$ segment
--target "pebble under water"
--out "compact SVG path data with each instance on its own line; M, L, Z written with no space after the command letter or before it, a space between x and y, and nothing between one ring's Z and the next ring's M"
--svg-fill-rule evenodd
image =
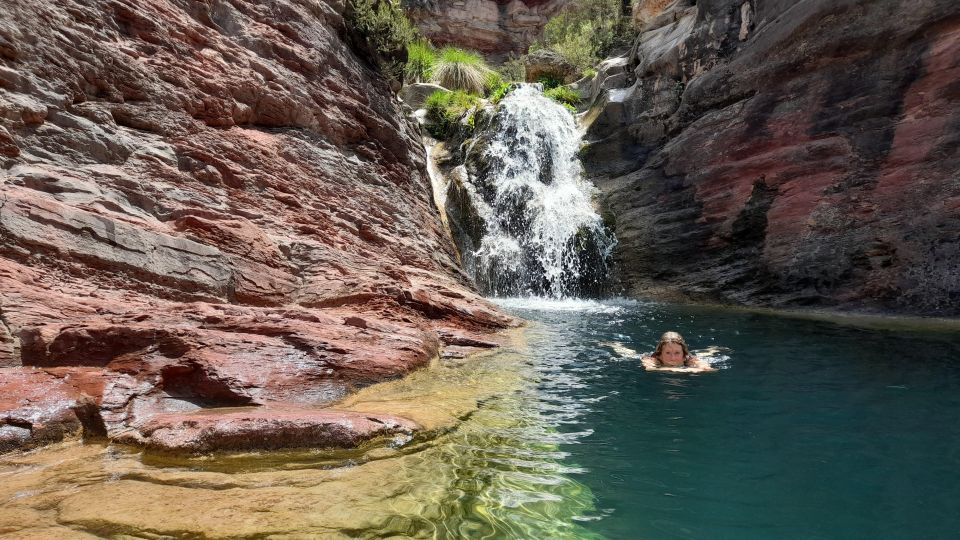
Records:
M388 441L355 451L216 455L185 459L146 455L137 450L75 443L0 458L0 533L52 537L341 538L627 538L631 539L956 538L960 524L955 502L960 497L960 335L951 324L939 329L887 318L860 322L800 319L731 310L643 303L504 299L497 303L532 322L513 345L472 359L450 359L401 379L366 388L341 406L356 410L388 410L417 420L428 432L412 441ZM678 330L720 370L696 375L644 372L638 359L665 329Z

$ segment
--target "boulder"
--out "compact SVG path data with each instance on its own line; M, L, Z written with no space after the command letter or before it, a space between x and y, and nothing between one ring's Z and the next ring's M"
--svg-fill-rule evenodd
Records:
M547 49L541 49L525 56L526 82L540 82L544 80L556 81L562 84L570 84L579 78L579 73L576 67L565 59L557 52Z
M401 99L414 110L423 108L425 100L432 94L438 91L443 91L447 89L439 85L428 83L413 83L404 86L400 93Z
M41 370L14 368L0 368L0 453L58 442L71 437L93 437L106 435L94 396L100 396L107 378L100 370L68 369Z

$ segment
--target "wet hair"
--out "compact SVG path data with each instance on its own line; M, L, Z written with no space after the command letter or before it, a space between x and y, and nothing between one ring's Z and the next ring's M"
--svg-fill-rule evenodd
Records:
M689 351L688 347L683 338L678 332L668 331L663 334L660 339L652 356L654 358L659 362L663 347L667 344L672 343L681 345L685 364L692 356Z

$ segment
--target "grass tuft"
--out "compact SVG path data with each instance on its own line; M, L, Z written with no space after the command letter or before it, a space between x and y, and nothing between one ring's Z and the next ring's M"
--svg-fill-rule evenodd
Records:
M424 106L427 112L428 130L435 138L442 139L452 136L460 123L460 119L469 113L473 114L480 103L480 98L464 91L447 91L439 90L427 97Z
M471 52L453 47L444 47L439 53L433 69L432 82L452 90L460 90L481 96L487 88L487 79L491 70L480 56Z
M404 67L405 80L409 83L417 83L426 82L431 79L437 59L437 55L431 44L425 40L418 40L412 42L407 45L407 61Z
M572 106L576 106L581 100L581 99L578 93L568 87L563 86L559 86L544 92L544 95L560 103Z

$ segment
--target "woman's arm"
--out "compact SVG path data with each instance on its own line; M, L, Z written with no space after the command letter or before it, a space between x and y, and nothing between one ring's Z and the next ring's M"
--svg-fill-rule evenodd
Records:
M716 371L716 368L714 368L705 360L703 360L695 356L691 356L687 361L687 365L691 371L703 372L710 371Z
M646 370L654 370L658 369L658 365L659 363L656 358L649 356L644 356L641 360L642 364Z

